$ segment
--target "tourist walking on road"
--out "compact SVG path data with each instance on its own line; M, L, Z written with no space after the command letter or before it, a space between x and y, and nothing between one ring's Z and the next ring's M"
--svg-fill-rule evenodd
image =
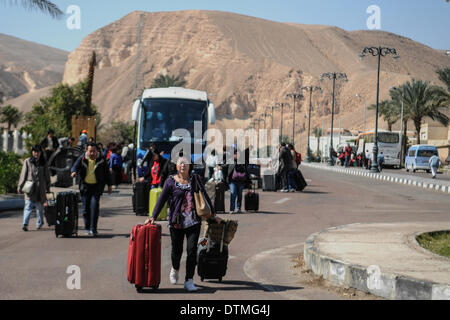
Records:
M347 143L347 145L344 151L345 153L344 155L345 159L344 166L347 167L350 165L351 156L352 152L352 148L351 148L349 143Z
M296 192L297 189L296 176L297 169L298 167L296 159L297 152L295 150L293 145L292 144L288 144L288 148L291 154L292 158L292 164L291 168L288 173L288 184L289 192Z
M435 179L436 177L437 171L441 163L441 162L438 156L437 155L433 155L429 160L429 164L432 176L432 179Z
M384 164L385 160L383 153L384 152L380 152L377 156L378 167L380 172L382 172L382 168Z
M145 224L149 223L154 224L164 206L169 199L169 225L172 247L171 255L172 267L169 277L171 284L176 284L178 280L183 248L184 237L186 237L187 245L186 273L184 287L189 292L198 291L193 279L197 262L197 246L201 228L201 221L196 212L194 197L195 186L198 181L200 185L200 192L202 192L211 209L213 206L198 175L192 172L192 166L187 158L179 157L176 163L177 173L169 176L165 183L161 194L156 204L152 214L152 218L146 220ZM219 221L221 220L217 218L212 218Z
M109 163L110 165L110 172L112 176L113 184L114 184L116 189L117 189L122 179L122 165L123 161L121 155L121 151L119 147L115 146L111 154Z
M290 171L292 168L292 163L293 159L290 151L287 149L286 144L282 143L280 146L279 163L280 161L279 172L279 173L281 181L281 192L289 192L288 175Z
M229 186L231 194L230 197L230 213L235 213L236 201L237 199L237 213L241 213L242 203L242 194L245 187L250 181L247 166L244 164L238 164L238 158L237 149L234 152L234 163L227 166L227 182Z
M41 141L41 146L45 153L44 155L47 162L49 161L52 154L58 149L59 145L58 139L54 136L54 132L52 129L48 129L48 136Z
M78 158L71 170L72 174L72 177L79 175L79 188L83 205L83 214L85 226L85 231L87 235L97 236L98 233L97 228L98 223L100 198L107 183L108 187L108 193L112 194L112 188L111 177L107 161L98 152L98 148L95 143L88 144L86 153Z
M50 190L50 176L42 150L40 145L35 145L32 149L32 157L26 159L24 162L18 184L18 193L25 193L25 201L23 225L22 229L27 232L30 216L33 210L36 209L37 221L37 229L40 229L44 223L43 210L47 203L46 193Z

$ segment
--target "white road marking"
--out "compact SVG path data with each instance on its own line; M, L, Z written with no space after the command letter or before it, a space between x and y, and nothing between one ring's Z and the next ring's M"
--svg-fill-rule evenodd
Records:
M280 200L275 202L275 204L282 204L290 200L292 198L284 198Z

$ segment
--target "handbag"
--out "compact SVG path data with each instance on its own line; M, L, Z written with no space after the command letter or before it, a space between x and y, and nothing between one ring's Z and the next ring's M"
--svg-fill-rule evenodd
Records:
M32 192L34 186L34 182L32 181L26 181L24 185L21 190L23 193L28 194Z
M212 215L212 210L209 205L205 198L205 196L201 190L199 181L195 178L194 178L196 186L196 191L193 193L194 197L195 206L197 215L203 220L205 220L209 219Z

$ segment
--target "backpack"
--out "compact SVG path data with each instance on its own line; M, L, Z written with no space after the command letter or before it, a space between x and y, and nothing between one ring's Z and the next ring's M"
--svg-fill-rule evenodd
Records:
M300 165L302 161L302 159L301 154L297 152L296 155L296 160L295 158L297 165Z

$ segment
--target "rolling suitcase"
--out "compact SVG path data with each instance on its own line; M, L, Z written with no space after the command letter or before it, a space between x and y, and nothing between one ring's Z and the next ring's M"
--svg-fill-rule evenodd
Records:
M78 234L78 206L77 197L76 193L70 192L61 192L57 194L56 202L57 212L56 216L55 231L56 238L60 235L64 237L71 237Z
M297 191L303 191L307 185L306 181L303 176L300 170L297 169L295 174L297 187Z
M219 282L221 282L223 277L226 275L228 258L228 246L224 244L223 238L225 234L225 229L226 225L223 224L222 240L219 242L215 242L209 238L208 232L205 238L201 239L198 246L197 267L198 274L202 282L206 279L218 279Z
M136 214L138 216L143 216L147 215L149 211L149 206L148 208L149 202L149 194L150 188L148 183L144 181L145 182L136 182L133 186L133 197L132 195L133 210Z
M49 227L54 225L56 224L57 210L56 203L56 199L54 193L50 193L53 195L53 198L49 200L47 200L48 205L45 207L44 208L44 213L46 221Z
M276 185L276 175L271 173L266 173L263 175L262 182L262 187L263 191L275 191L277 190Z
M215 212L225 212L225 196L226 186L224 182L219 182L215 184L215 189L214 206Z
M127 279L130 283L135 284L136 292L142 292L143 287L150 287L155 290L159 287L161 280L161 226L157 224L147 224L145 225L136 225L132 230L129 242L127 266Z
M148 213L149 211L149 216L152 216L153 211L160 196L162 192L162 188L154 188L150 190L149 201L149 208ZM167 220L168 218L168 214L167 203L166 203L160 213L157 220Z
M245 210L248 211L258 211L259 209L259 194L254 190L249 190L249 191L245 196ZM252 182L252 186L254 185Z

